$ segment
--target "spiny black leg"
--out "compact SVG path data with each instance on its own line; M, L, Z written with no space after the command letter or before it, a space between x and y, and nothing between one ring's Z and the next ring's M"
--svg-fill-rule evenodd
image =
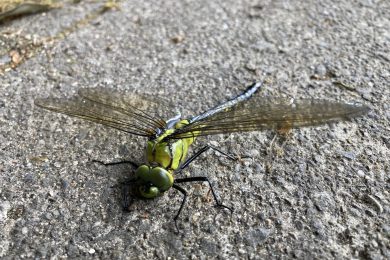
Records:
M212 185L208 178L206 177L188 177L190 178L185 178L177 179L173 182L178 183L193 182L200 181L204 181L208 182L209 185L213 196L216 203L216 206L225 208L231 211L231 213L233 213L233 209L230 207L224 205L218 200Z
M203 153L209 149L210 147L207 145L206 145L189 158L183 163L181 165L179 171L180 172L184 169L193 161Z
M176 189L182 193L183 195L183 199L179 209L175 217L174 218L175 226L177 230L178 233L179 231L179 229L177 225L177 220L181 212L186 201L187 195L186 189L185 191L182 187L181 187L175 184L174 183L172 187Z
M222 151L217 148L210 145L207 145L203 147L193 155L189 158L181 165L179 171L178 169L178 173L179 173L184 169L193 161L197 158L203 153L210 149L212 149L218 152L232 160L237 160L238 158L230 154L226 153Z
M238 157L227 153L222 151L216 147L210 145L206 145L210 148L218 152L232 160L235 161L239 159Z
M131 205L130 200L130 195L129 197L130 189L130 185L124 185L122 189L122 206L124 211L129 212L129 206Z
M125 160L127 161L111 162L107 163L97 160L92 160L92 162L95 162L105 166L119 165L122 164L131 164L134 168L138 168L139 165L132 161L129 161Z

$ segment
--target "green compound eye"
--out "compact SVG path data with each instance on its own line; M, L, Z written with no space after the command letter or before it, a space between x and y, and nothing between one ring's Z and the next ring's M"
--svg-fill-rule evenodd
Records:
M139 191L142 196L146 198L154 198L158 196L163 192L169 189L173 184L173 178L170 172L165 169L161 167L155 167L153 168L149 166L145 165L141 165L136 171L136 177L140 180L140 184Z
M142 180L147 181L149 174L150 176L150 171L151 167L146 165L142 165L138 167L135 174L136 176L136 178L138 178Z
M168 171L163 168L159 167L156 167L152 169L150 173L151 178L151 182L157 187L158 187L161 192L163 192L169 189L173 184L173 180L172 176Z

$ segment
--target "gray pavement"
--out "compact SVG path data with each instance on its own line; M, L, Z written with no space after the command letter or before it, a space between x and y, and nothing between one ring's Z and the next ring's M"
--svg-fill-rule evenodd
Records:
M28 49L29 55L13 69L5 69L0 78L0 258L68 258L163 259L250 258L390 259L390 162L390 85L390 12L390 1L376 0L344 1L248 1L244 0L214 1L172 1L121 1L119 10L105 11L60 39L59 33L101 6L95 1L83 1L78 4L65 3L61 8L7 22L0 27L2 55L0 61L4 68L10 61L8 54L18 42L28 41L18 47L19 54ZM264 97L323 98L334 100L355 101L369 105L373 109L367 116L352 121L317 127L294 130L288 137L276 136L274 131L212 136L198 140L192 151L206 143L210 143L227 152L249 156L238 163L232 162L212 152L193 163L185 174L193 176L209 176L222 202L234 208L234 213L213 207L213 201L206 184L186 185L190 198L178 223L181 233L176 235L173 219L181 200L180 194L173 190L155 200L134 200L129 212L122 211L120 182L129 178L134 170L128 165L104 167L90 160L117 161L125 159L142 162L145 139L87 122L42 110L34 106L34 99L47 96L70 97L83 87L103 87L148 94L163 98L173 105L172 112L181 111L184 117L194 115L239 93L250 83L268 77L267 83L259 94Z

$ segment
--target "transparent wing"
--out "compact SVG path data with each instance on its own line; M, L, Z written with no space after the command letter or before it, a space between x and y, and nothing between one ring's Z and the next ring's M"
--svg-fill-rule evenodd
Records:
M165 121L156 115L159 107L159 102L142 95L127 93L126 94L112 90L99 88L81 89L76 96L70 99L63 99L53 98L39 99L35 100L35 105L53 111L80 118L115 128L122 131L133 134L143 136L152 136L158 133L156 132L165 126Z
M200 136L236 132L243 132L270 129L285 129L309 126L313 126L331 122L346 120L364 114L369 110L368 107L359 104L347 103L315 99L290 100L284 99L277 99L261 101L257 99L252 99L245 103L241 103L231 108L226 109L211 116L194 122L179 129L166 139L178 139L196 136Z

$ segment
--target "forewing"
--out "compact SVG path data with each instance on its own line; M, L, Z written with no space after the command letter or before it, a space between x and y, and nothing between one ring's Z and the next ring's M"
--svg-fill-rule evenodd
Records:
M176 139L197 136L237 132L244 132L269 129L285 129L309 126L313 126L327 123L345 120L364 114L369 110L368 107L354 103L345 103L333 101L314 99L291 100L283 99L275 99L265 101L253 100L218 113L214 115L190 124L176 131L167 138Z
M143 96L134 94L127 94L107 89L96 88L92 89L81 89L76 97L69 99L63 99L53 98L39 99L35 100L35 104L40 107L53 111L80 118L115 128L122 131L133 134L143 136L152 136L157 133L157 129L165 127L165 121L158 117L146 111L151 111L156 110L158 103Z

